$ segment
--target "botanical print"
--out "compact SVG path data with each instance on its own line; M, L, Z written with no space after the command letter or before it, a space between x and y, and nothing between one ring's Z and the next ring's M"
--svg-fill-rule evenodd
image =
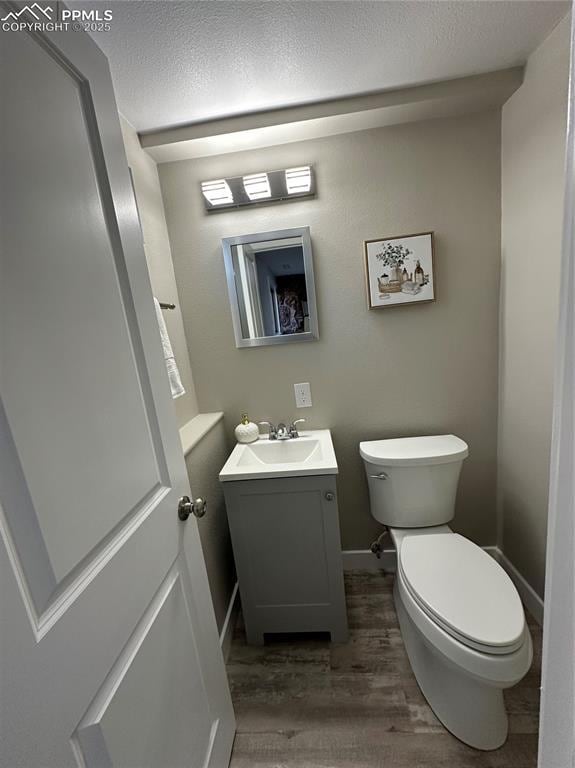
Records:
M431 301L435 300L435 291L433 269L433 233L420 234L366 241L365 246L366 273L369 307L372 308Z

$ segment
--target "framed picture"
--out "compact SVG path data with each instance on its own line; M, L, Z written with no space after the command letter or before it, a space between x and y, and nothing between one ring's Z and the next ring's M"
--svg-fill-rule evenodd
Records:
M374 309L409 304L430 302L435 300L435 289L433 251L433 232L415 234L365 241L365 262L366 280L369 308Z

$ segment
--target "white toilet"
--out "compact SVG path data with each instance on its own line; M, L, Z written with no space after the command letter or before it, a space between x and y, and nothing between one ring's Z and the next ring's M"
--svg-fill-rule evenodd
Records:
M461 467L468 454L468 445L456 436L443 435L362 442L360 448L368 479L372 516L388 527L397 551L397 574L394 587L394 598L402 634L412 668L421 689L435 713L448 730L465 743L482 750L497 749L507 740L508 723L502 691L520 681L528 671L532 660L532 644L520 599L513 583L499 564L479 547L464 537L451 531L447 524L454 516L455 499Z

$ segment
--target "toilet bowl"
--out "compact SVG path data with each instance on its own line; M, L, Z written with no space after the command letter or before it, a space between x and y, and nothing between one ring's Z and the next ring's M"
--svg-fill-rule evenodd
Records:
M507 739L508 723L502 691L520 681L529 669L532 659L532 643L517 590L502 567L478 546L451 530L446 523L453 518L456 491L462 463L468 452L467 445L454 435L374 441L359 444L368 479L372 515L388 526L397 552L397 572L394 587L394 598L402 635L413 672L423 693L440 721L459 739L477 749L490 750L500 747Z

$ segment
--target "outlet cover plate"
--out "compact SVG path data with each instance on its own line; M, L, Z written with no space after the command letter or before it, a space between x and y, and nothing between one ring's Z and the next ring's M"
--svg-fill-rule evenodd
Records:
M294 384L295 399L297 408L304 408L312 406L311 387L309 382L300 383Z

